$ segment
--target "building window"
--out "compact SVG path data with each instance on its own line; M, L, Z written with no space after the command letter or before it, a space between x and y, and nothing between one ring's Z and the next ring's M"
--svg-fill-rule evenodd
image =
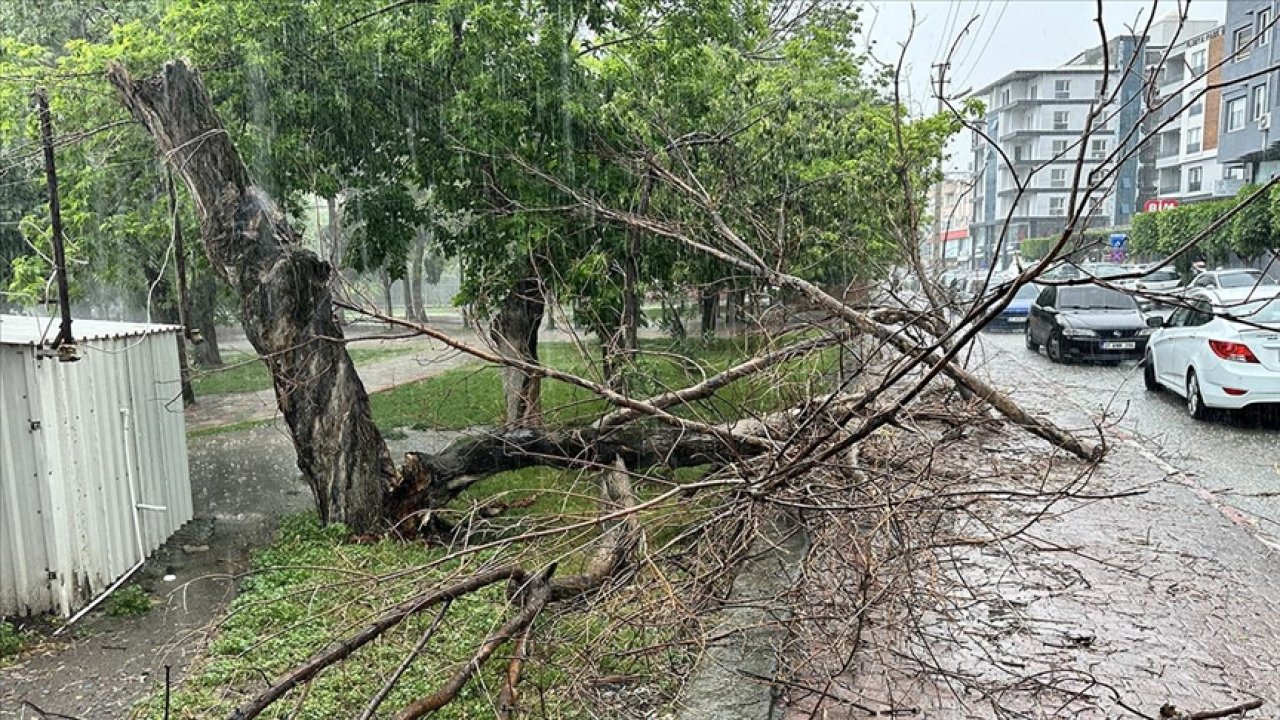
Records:
M1245 105L1246 99L1242 97L1227 101L1225 113L1226 117L1226 132L1232 132L1240 130L1244 127L1246 110Z
M1065 198L1059 197L1051 197L1049 200L1049 207L1048 212L1050 216L1061 216L1065 215Z
M1070 79L1059 79L1054 82L1055 99L1068 99L1071 97L1070 90Z
M1242 180L1246 179L1245 167L1241 166L1224 167L1223 174L1224 179L1233 180Z
M1067 130L1069 123L1069 112L1065 111L1055 111L1053 114L1053 130Z
M1186 134L1186 146L1185 153L1190 154L1201 152L1201 147L1202 129L1197 127L1187 129Z
M1104 160L1107 152L1105 139L1093 139L1091 142L1091 157L1095 160Z
M1066 152L1068 145L1068 140L1053 140L1051 145L1052 153L1054 157L1060 156Z
M1268 101L1268 87L1266 83L1252 87L1251 94L1251 112L1250 119L1255 122L1267 111Z
M1271 8L1267 7L1258 10L1256 15L1257 29L1257 44L1259 47L1267 45L1269 41L1271 19Z
M1187 178L1188 187L1187 190L1192 193L1201 191L1203 182L1203 169L1200 167L1193 167L1188 169Z
M1038 85L1032 84L1029 89L1029 99L1034 100L1038 99Z
M1193 117L1201 115L1204 109L1204 104L1203 100L1198 100L1188 108L1188 116Z
M1060 168L1054 168L1050 170L1050 179L1049 186L1052 188L1066 188L1066 177L1067 173L1066 169Z
M1001 106L1008 106L1011 102L1011 89L1007 87L1002 90L1001 97Z
M1101 97L1103 92L1103 88L1104 80L1101 78L1099 78L1094 80L1094 93L1095 97Z
M1204 73L1207 68L1207 51L1202 49L1192 52L1190 58L1190 71L1193 76L1198 76Z
M1234 62L1240 62L1248 58L1250 54L1250 44L1253 39L1252 29L1251 25L1235 30L1234 37L1233 52Z

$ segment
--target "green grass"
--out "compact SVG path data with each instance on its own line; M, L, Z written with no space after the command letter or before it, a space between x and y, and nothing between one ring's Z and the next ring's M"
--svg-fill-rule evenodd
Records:
M105 607L106 614L115 617L134 617L144 615L152 609L151 597L139 585L131 585L118 590L108 597Z
M25 645L23 638L15 626L7 621L0 620L0 665L2 665L4 659L10 656L14 656L21 652Z
M264 363L251 355L237 352L229 354L227 367L209 371L196 370L191 381L197 397L222 394L252 392L270 389L272 385L271 377ZM413 344L396 343L378 347L365 347L353 346L348 349L354 363L360 365L409 354L419 350L420 346Z
M457 430L475 426L501 424L506 409L499 368L470 366L455 369L370 396L374 419L381 428L413 427L417 429ZM658 341L642 341L642 355L631 376L631 395L640 398L692 384L758 352L758 342L750 339L720 339L679 345ZM834 371L835 353L830 351L787 363L774 372L736 382L691 408L675 408L675 414L715 423L738 417L778 409L800 395L808 383L818 377ZM548 378L542 382L542 402L547 421L552 424L580 423L598 417L608 405L589 390ZM539 347L540 359L544 364L600 383L597 348L591 347L587 358L573 343L545 343Z
M381 610L464 570L457 561L422 570L446 551L417 542L355 543L341 527L321 528L312 516L286 518L274 543L253 557L254 569L202 657L173 695L173 718L224 717L240 702L333 640L350 634ZM662 609L679 598L654 588L666 587L674 568L665 568L661 582L650 584L638 580L590 606L555 607L542 615L523 683L526 702L537 702L537 713L560 719L607 716L587 696L566 694L585 677L612 675L640 676L667 693L673 691L694 656L679 642L678 611ZM441 513L444 519L468 528L470 542L478 544L532 530L590 521L598 511L596 478L590 473L533 468L494 475L474 484ZM383 431L405 427L456 429L500 422L504 410L500 372L494 367L464 367L371 396L373 415ZM279 702L261 717L313 719L356 716L434 618L430 611L403 624ZM382 707L385 716L437 687L511 612L500 586L455 601L431 646ZM755 341L741 339L685 344L646 342L632 381L632 394L641 397L694 382L760 350ZM835 355L827 353L791 363L772 374L731 385L711 400L678 411L711 422L777 408L816 377L830 375ZM502 556L533 569L555 560L561 576L579 571L587 557L581 548L598 530L591 523L572 537L547 538L535 546L509 545ZM674 499L640 519L651 547L659 547L714 505L714 492ZM454 702L432 717L453 719L491 717L503 669L504 648ZM607 409L589 390L549 380L543 384L543 400L550 423L584 422ZM597 351L585 359L573 344L543 344L543 363L598 380ZM672 471L652 469L650 480L636 482L639 499L652 499L672 486L701 478L701 467ZM159 718L160 698L157 694L135 707L135 717ZM492 557L482 554L469 557L470 568ZM376 578L413 569L395 580Z
M186 433L188 438L193 438L204 437L236 432L261 427L266 427L271 425L275 421L268 419L266 420L251 420L193 430L190 430Z
M173 691L171 718L225 717L247 695L262 689L266 678L277 678L338 636L349 634L383 609L488 558L474 555L465 569L456 561L391 580L375 580L377 576L421 567L443 555L443 549L410 542L354 543L341 526L320 527L312 515L286 517L274 544L254 555L253 569L204 655L194 663L189 678ZM294 690L260 717L312 720L356 716L429 625L435 612L425 612L392 630L317 677L306 690ZM670 631L641 628L614 629L605 612L619 613L617 607L544 614L538 630L571 640L555 644L536 643L522 686L546 689L536 695L551 717L575 718L589 716L556 690L582 669L580 657L602 647L632 648L638 643L659 644L670 638ZM455 600L429 647L383 705L383 717L433 690L510 614L503 584ZM502 649L455 701L431 717L454 719L490 717L505 666ZM670 668L670 652L659 658L607 657L596 671L659 674L654 662ZM160 718L161 698L158 693L133 708L135 718Z

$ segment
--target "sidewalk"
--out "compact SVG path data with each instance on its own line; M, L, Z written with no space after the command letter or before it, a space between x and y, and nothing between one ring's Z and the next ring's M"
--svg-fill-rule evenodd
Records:
M471 357L445 346L440 342L424 338L393 340L369 340L361 346L413 345L417 348L411 353L357 366L357 371L364 384L367 393L371 394L423 379L474 361ZM248 422L269 420L277 416L278 412L274 388L260 391L197 397L197 403L185 410L186 426L188 432ZM464 330L467 341L479 341L475 336ZM241 349L238 344L228 344L228 349ZM247 345L244 350L251 352Z

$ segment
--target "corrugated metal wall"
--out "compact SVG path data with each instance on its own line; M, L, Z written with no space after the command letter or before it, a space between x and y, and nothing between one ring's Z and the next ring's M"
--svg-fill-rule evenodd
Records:
M0 346L0 563L0 615L26 614L53 610L70 615L161 544L193 515L174 332L156 334L80 342L83 359L73 364L37 359L33 346ZM134 504L162 506L164 510L134 510ZM135 517L140 523L142 552L135 537Z

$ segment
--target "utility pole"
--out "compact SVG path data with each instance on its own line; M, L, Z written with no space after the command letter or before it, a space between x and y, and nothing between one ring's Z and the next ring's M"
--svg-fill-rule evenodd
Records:
M44 88L37 88L33 94L33 100L38 109L48 194L55 273L61 316L61 322L58 334L51 344L51 348L57 350L59 359L65 361L73 361L78 359L72 332L72 323L64 246L64 236L60 208L57 179L53 147L53 134L47 94Z
M942 228L942 199L944 171L940 157L938 162L939 180L935 183L934 194L934 211L933 238L930 246L933 248L932 257L934 268L940 265L944 254L944 242ZM940 115L945 111L944 102L945 86L949 81L946 76L946 72L949 68L949 63L942 63L934 66L938 72L938 83L936 97L936 112ZM936 272L935 268L930 272Z

